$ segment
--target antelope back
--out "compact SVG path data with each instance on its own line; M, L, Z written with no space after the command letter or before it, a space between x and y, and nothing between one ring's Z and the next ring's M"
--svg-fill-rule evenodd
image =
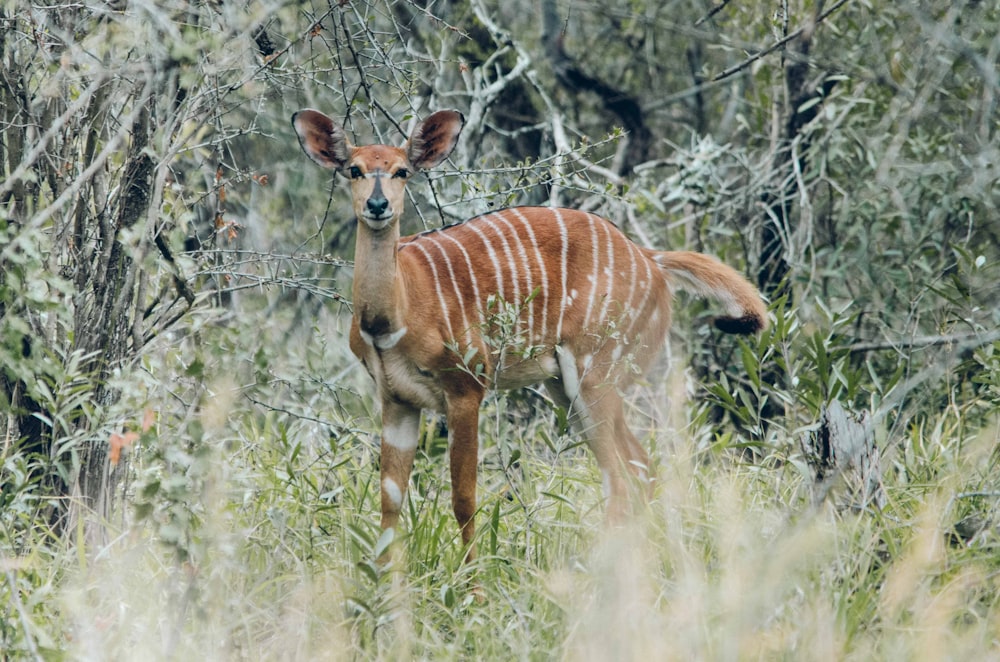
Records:
M558 345L571 350L587 368L620 360L627 354L643 367L659 347L670 321L670 287L666 276L655 260L656 253L637 246L604 218L574 210L522 206L479 216L463 223L401 239L398 257L407 270L426 274L425 289L416 296L429 324L437 326L441 336L483 349L483 343L506 343L507 356L544 361ZM489 353L498 354L495 345Z

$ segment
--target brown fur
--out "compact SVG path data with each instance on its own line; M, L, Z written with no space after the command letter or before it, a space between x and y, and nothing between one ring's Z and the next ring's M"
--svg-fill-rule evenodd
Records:
M625 423L621 391L648 369L661 349L670 324L672 291L682 288L722 302L727 314L716 323L723 331L749 333L767 327L766 310L755 288L734 270L703 254L640 249L605 219L575 210L526 207L498 211L440 230L399 238L406 180L414 171L439 165L454 148L464 120L456 111L439 111L419 125L404 148L379 145L352 147L339 127L315 110L298 112L292 119L304 151L317 163L350 176L354 210L359 220L355 259L354 312L349 345L375 381L382 408L382 527L396 527L413 460L421 409L444 411L447 416L454 510L470 559L474 554L479 408L487 389L516 387L542 382L586 438L597 459L607 492L609 520L619 519L626 510L628 473L647 483L651 475L648 455Z

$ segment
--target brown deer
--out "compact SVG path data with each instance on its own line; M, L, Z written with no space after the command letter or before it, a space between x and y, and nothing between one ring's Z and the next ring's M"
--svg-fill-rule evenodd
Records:
M381 469L381 528L396 527L417 447L422 408L446 413L453 507L470 560L474 555L479 409L488 388L510 389L543 382L554 401L564 407L597 459L607 500L608 520L619 520L626 512L628 472L648 483L650 458L626 424L621 392L648 368L663 345L671 320L671 298L676 288L718 300L727 313L714 323L724 332L749 334L767 327L766 309L756 289L733 269L708 256L692 252L655 251L634 244L608 220L579 210L518 206L478 216L462 223L400 238L405 186L415 172L438 165L451 154L465 121L454 109L435 112L418 125L403 148L384 145L353 146L337 123L315 109L297 112L291 120L303 150L317 164L348 176L358 221L350 346L375 381L382 414Z

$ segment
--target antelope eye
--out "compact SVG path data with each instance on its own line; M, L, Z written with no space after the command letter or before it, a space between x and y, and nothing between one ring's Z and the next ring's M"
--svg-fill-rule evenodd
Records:
M357 166L351 166L349 169L349 176L353 179L357 179L363 176L361 169Z
M410 176L409 170L405 168L400 168L394 173L393 178L400 178L404 179Z

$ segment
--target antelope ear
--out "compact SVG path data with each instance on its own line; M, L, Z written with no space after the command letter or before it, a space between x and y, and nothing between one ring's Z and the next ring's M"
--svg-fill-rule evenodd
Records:
M339 170L346 165L353 147L348 140L342 127L323 113L312 109L305 109L297 112L292 116L292 123L303 151L315 162L324 168Z
M454 149L465 122L464 116L458 110L442 110L434 113L428 117L416 127L404 148L411 165L417 169L425 169L435 167L445 160Z

